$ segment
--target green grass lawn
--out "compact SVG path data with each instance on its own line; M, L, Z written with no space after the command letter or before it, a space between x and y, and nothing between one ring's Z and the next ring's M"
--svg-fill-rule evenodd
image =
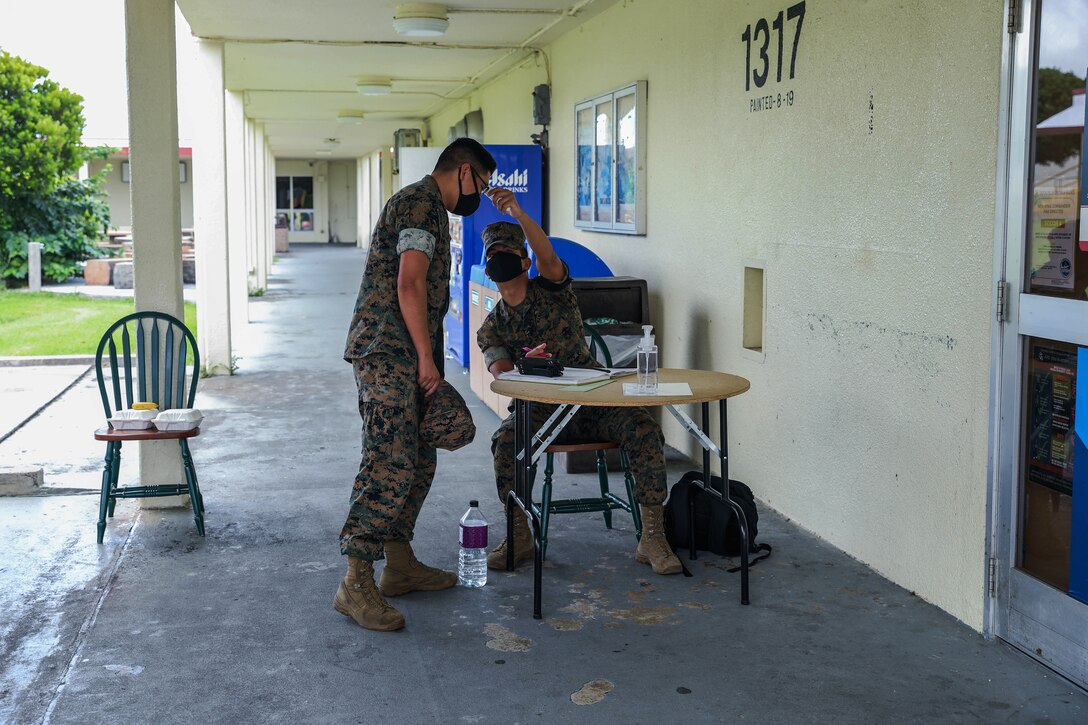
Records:
M25 356L95 354L100 337L113 322L134 311L134 300L93 298L77 294L39 293L0 290L0 356ZM196 312L194 303L185 303L185 324L196 335Z

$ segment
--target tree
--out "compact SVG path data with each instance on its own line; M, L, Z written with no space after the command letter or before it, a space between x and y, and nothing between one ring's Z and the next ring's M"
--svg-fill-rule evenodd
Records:
M1070 106L1074 89L1085 88L1085 80L1073 73L1051 68L1040 68L1038 74L1036 123L1043 121ZM1056 163L1061 164L1074 155L1080 153L1080 134L1038 135L1036 146L1036 164Z
M87 159L104 154L103 150L88 150L81 143L84 122L81 97L49 79L47 70L0 50L0 278L9 283L26 278L26 244L31 241L43 242L43 276L54 280L66 278L78 270L79 262L96 255L94 243L109 221L108 206L101 195L102 175L85 181L76 180L73 176Z

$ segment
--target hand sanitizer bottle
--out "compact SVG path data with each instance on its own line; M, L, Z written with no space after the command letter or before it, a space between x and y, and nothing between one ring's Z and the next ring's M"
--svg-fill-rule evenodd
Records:
M639 395L656 395L658 388L658 351L652 331L652 325L643 325L643 337L640 341L636 354L637 365L638 391Z

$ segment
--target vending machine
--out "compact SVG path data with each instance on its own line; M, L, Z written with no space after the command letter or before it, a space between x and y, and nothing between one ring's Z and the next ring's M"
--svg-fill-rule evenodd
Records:
M447 354L464 366L469 368L469 352L475 344L475 329L469 330L469 283L472 265L482 263L483 249L481 234L484 227L495 221L515 221L510 217L500 213L485 197L476 213L469 217L450 216L451 249L450 304L445 320ZM541 148L536 145L503 145L483 144L496 160L497 167L490 184L513 190L522 209L537 222L541 222L543 207L543 169Z

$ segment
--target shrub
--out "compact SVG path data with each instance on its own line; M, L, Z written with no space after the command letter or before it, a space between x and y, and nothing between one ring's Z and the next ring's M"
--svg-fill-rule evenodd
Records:
M80 141L83 128L82 98L49 79L47 70L0 50L0 280L9 285L21 283L27 276L27 243L35 241L43 244L42 271L45 280L63 280L77 272L81 261L97 255L94 244L109 223L109 210L101 189L106 171L82 182L73 176L87 159L107 156L109 149L85 149Z

